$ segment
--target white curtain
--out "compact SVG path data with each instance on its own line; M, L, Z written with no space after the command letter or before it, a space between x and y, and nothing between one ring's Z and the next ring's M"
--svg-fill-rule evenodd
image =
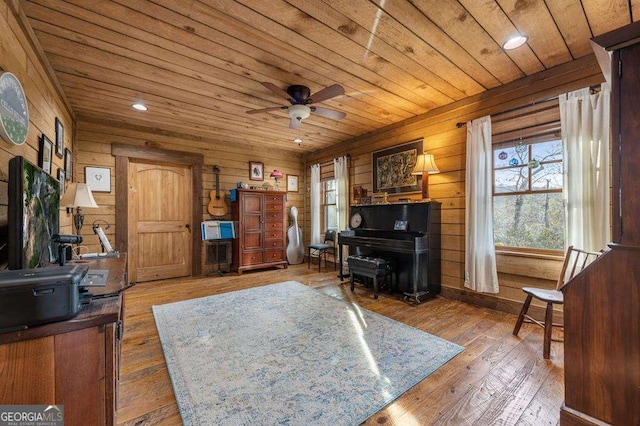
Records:
M489 115L467 123L466 160L466 209L465 213L466 235L465 277L464 286L477 292L498 293L498 283L494 241L493 237L492 162L491 120Z
M345 156L334 159L334 177L336 185L336 199L337 221L338 232L344 230L348 229L349 199L349 174L348 163L349 161L347 156ZM347 268L347 264L348 250L344 250L342 262L343 268L343 273L348 273Z
M315 164L310 166L311 172L310 200L311 214L311 244L321 243L323 239L321 235L320 217L321 201L320 165L321 164Z
M595 251L605 248L610 239L609 196L610 86L604 82L599 93L591 95L589 87L560 96L561 127L564 149L564 183L566 243L586 250Z
M337 223L338 231L344 230L348 228L349 192L348 156L345 156L334 159L334 176L336 184L336 197Z

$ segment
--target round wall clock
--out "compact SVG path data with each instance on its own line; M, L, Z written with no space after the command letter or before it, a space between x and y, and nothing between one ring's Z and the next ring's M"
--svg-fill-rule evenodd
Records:
M16 76L9 72L5 72L0 75L0 135L4 140L17 145L21 145L26 141L28 130L29 120L28 107L24 91L19 81Z
M362 224L362 217L360 213L357 212L353 214L350 219L350 227L354 229L360 227Z

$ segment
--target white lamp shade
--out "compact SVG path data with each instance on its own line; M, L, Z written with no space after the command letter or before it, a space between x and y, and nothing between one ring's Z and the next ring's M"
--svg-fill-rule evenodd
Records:
M431 154L420 154L417 158L415 166L411 174L414 175L421 175L424 173L435 174L440 172L438 168L435 163L434 156Z
M86 183L70 183L60 201L60 207L65 207L97 208L99 207L96 202L89 187Z

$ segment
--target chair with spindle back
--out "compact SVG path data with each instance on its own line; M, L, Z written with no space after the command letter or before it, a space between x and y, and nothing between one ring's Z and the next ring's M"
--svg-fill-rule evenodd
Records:
M541 326L544 330L544 340L543 355L545 359L549 359L551 341L561 341L563 340L552 339L552 332L553 326L562 327L562 324L553 324L553 305L564 303L562 289L574 276L599 257L604 252L591 252L579 249L569 246L567 250L561 272L555 289L548 289L529 287L524 287L523 290L527 296L513 331L513 334L517 336L521 327L524 322L533 323ZM545 318L544 322L539 321L526 314L529 308L533 298L546 303Z

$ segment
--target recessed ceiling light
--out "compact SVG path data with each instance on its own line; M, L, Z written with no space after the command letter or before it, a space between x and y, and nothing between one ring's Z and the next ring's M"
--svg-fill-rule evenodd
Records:
M517 36L512 37L506 41L503 45L504 50L510 50L515 49L521 46L527 42L528 38L525 36L521 35L517 35Z
M135 103L131 105L133 106L132 107L137 110L142 111L147 111L148 109L144 104L140 103Z

